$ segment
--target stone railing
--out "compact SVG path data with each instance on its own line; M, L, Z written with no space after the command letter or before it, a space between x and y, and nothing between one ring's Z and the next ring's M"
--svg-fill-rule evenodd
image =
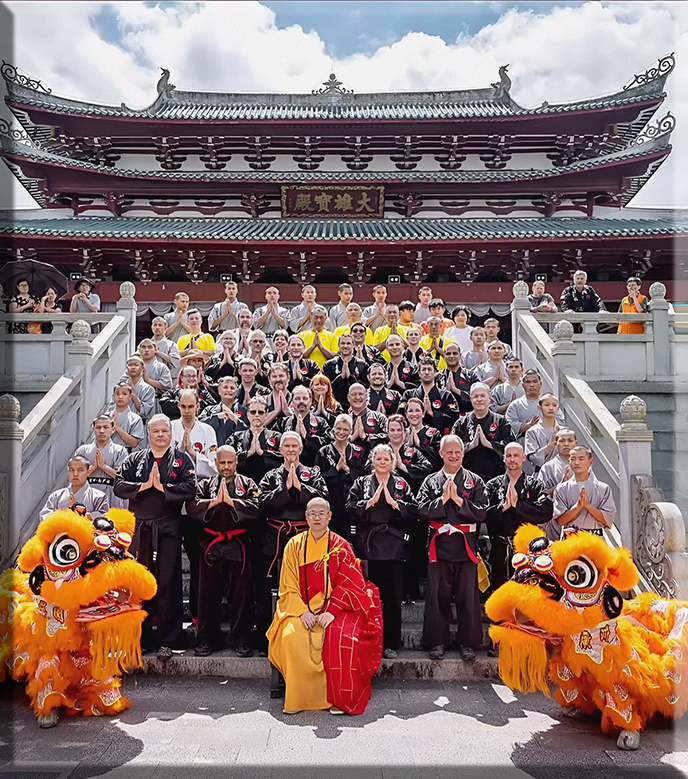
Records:
M514 286L514 346L526 369L534 368L542 375L544 388L559 397L567 426L574 430L580 443L590 448L595 459L594 470L598 478L610 485L618 509L616 525L607 535L609 543L629 547L641 572L641 589L649 589L674 597L688 597L688 557L685 553L685 532L682 514L676 505L665 501L652 476L651 448L653 435L646 425L646 403L632 394L620 403L620 424L597 396L578 369L580 352L573 326L568 319L577 315L558 316L551 337L531 313L527 300L527 284L518 281ZM622 351L627 338L645 338L649 336L614 336L615 349ZM626 378L637 378L638 366L631 363ZM655 299L666 303L663 296L658 296L655 289ZM663 304L655 310L667 312ZM604 322L609 315L599 315ZM598 339L611 337L597 334Z
M572 339L576 347L576 369L589 380L612 380L665 381L670 377L681 376L688 378L688 319L687 315L670 313L670 306L666 298L666 286L658 281L650 286L649 314L589 313L531 313L527 297L528 292L526 282L517 282L514 286L514 301L512 311L512 335L516 344L519 339L521 325L529 316L546 330L556 326L556 322L567 321L583 331L575 332ZM619 335L615 332L598 332L598 325L617 325L622 322L644 324L644 333ZM683 324L687 330L680 330Z
M64 484L67 461L76 448L88 439L92 419L108 405L113 387L122 374L127 358L134 349L136 307L133 284L125 281L120 288L122 297L118 305L118 313L111 316L101 331L91 340L91 326L84 320L75 320L65 347L65 370L23 420L19 400L11 394L0 397L0 559L5 563L13 558L19 547L34 531L39 510L48 494L57 487Z

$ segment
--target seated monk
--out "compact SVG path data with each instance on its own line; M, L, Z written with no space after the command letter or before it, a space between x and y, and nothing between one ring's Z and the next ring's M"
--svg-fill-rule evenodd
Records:
M269 641L269 658L285 678L285 713L292 714L302 710L329 709L332 714L362 714L371 694L371 678L380 664L382 649L382 624L379 594L375 585L365 581L359 564L348 541L328 529L331 513L329 504L324 498L313 498L307 505L305 515L310 529L293 537L286 545L283 557L277 607L272 623L267 633Z

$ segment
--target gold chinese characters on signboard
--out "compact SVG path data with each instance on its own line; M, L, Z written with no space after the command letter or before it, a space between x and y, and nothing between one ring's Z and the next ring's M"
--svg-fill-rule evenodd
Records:
M287 218L299 217L354 218L382 218L384 210L384 186L350 185L308 185L304 186L281 186L282 217Z

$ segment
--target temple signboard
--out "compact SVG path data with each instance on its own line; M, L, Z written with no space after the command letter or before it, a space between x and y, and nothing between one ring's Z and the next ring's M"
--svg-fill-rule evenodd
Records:
M281 186L282 218L304 217L311 218L317 217L332 218L384 218L384 186L352 185L321 185Z

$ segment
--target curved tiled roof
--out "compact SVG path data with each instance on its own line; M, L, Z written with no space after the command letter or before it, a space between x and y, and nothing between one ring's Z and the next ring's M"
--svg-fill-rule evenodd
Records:
M688 218L634 219L595 218L591 217L462 219L427 219L337 220L187 218L159 217L70 217L22 219L20 213L10 216L0 215L0 234L20 236L95 239L165 239L236 242L303 241L362 241L371 242L408 241L569 239L688 235Z

